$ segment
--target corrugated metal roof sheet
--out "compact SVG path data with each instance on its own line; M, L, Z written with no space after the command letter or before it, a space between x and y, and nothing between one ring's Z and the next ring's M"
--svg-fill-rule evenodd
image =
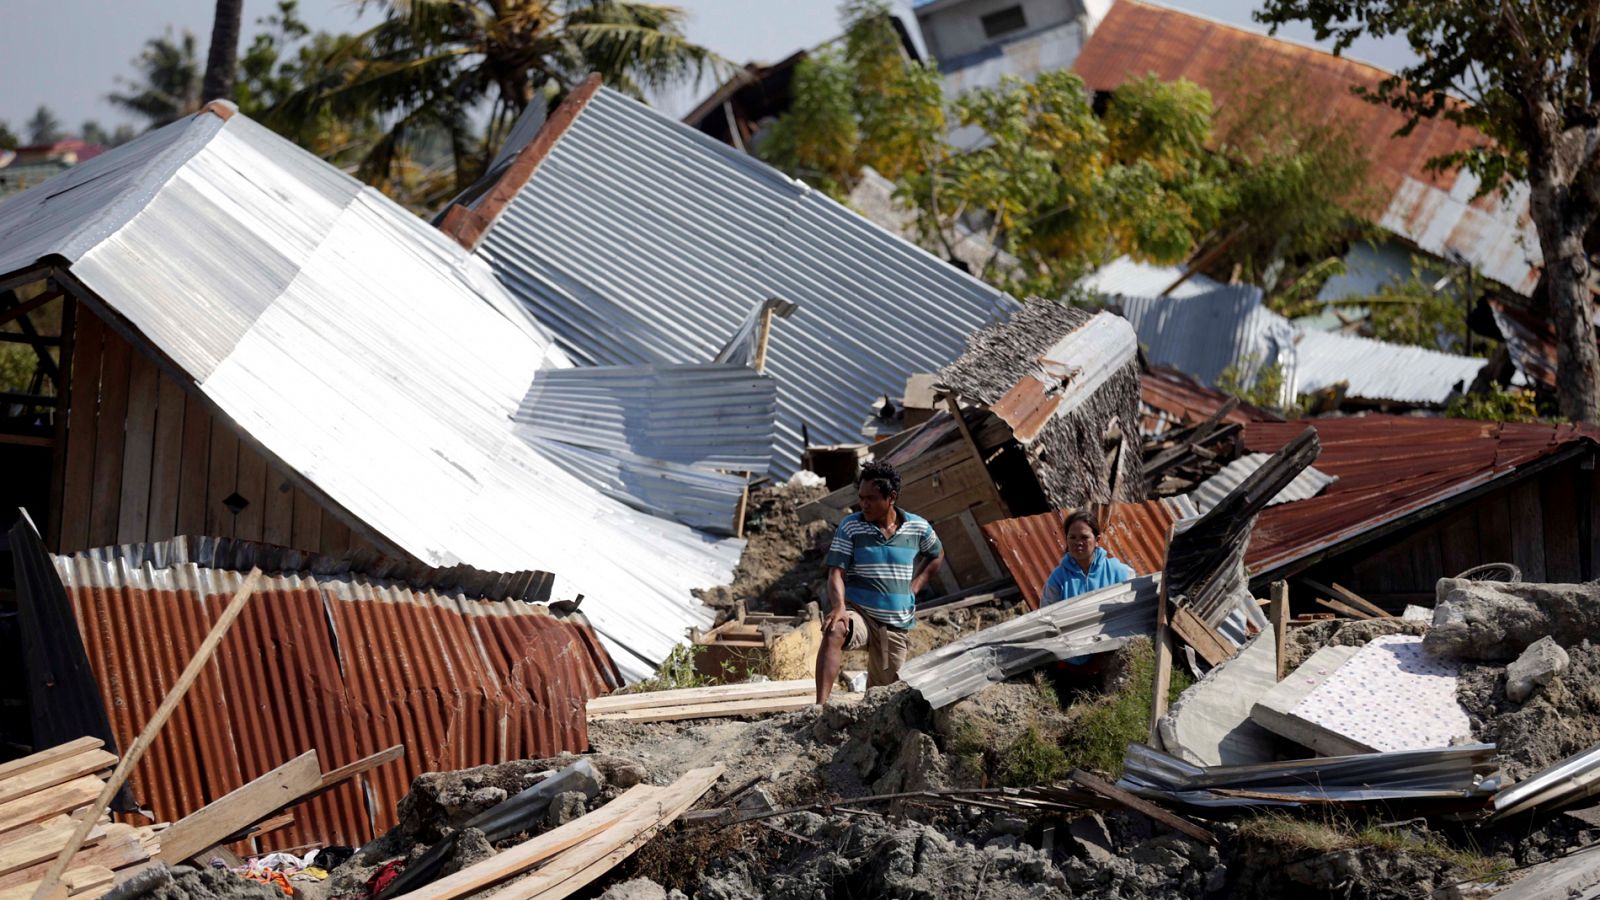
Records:
M350 572L333 576L286 570L265 578L191 691L132 774L135 791L163 822L176 820L308 749L316 749L325 771L400 743L406 755L295 809L295 821L278 840L283 846L320 842L359 846L393 824L396 807L417 774L586 749L585 703L618 685L618 675L582 616L556 618L541 605L515 601L493 602ZM180 539L160 544L105 549L52 559L67 590L118 741L129 747L246 575L187 561L195 545ZM213 556L236 557L241 545L227 541ZM271 559L278 548L257 547L254 555Z
M1169 367L1151 366L1141 374L1141 402L1144 408L1141 432L1147 435L1160 434L1170 429L1199 423L1209 418L1230 397L1223 392L1203 386L1186 374ZM1284 421L1279 414L1249 404L1241 403L1222 419L1222 423L1243 424L1250 421Z
M1302 331L1298 347L1298 388L1301 393L1312 393L1342 381L1349 384L1348 397L1372 400L1443 406L1459 384L1463 392L1486 362L1482 359L1446 353L1408 345L1395 344L1358 336L1318 331Z
M1186 270L1181 266L1164 266L1136 261L1126 255L1109 261L1081 280L1079 286L1092 293L1110 297L1122 296L1157 297L1179 280ZM1227 286L1203 274L1196 273L1176 286L1168 296L1179 299L1196 296L1220 289Z
M1558 761L1495 796L1493 819L1505 818L1533 808L1540 808L1547 813L1600 793L1600 778L1595 777L1600 771L1600 744Z
M1294 399L1298 367L1295 327L1285 318L1262 305L1260 288L1237 284L1184 299L1123 296L1116 301L1135 328L1148 358L1153 364L1170 366L1198 378L1203 384L1215 385L1225 370L1233 369L1245 384L1252 384L1263 369L1277 365L1284 375L1284 402Z
M1302 559L1339 547L1385 524L1512 473L1522 467L1577 444L1600 445L1600 429L1589 426L1483 422L1457 419L1369 415L1359 417L1318 419L1287 423L1248 423L1244 429L1245 450L1253 452L1275 452L1309 425L1317 430L1322 448L1316 467L1339 480L1311 499L1266 509L1259 515L1245 559L1252 580L1272 575Z
M483 263L391 201L221 104L208 108L0 204L0 272L14 272L62 256L92 306L170 362L218 410L318 497L385 548L437 567L465 563L487 571L555 571L560 595L586 594L588 615L629 677L646 675L693 626L708 626L711 616L690 591L728 582L742 546L634 510L602 495L517 437L510 421L538 370L565 360ZM583 317L581 327L600 332L608 320Z
M1113 650L1123 645L1129 637L1153 632L1161 575L1138 576L1131 581L1084 594L1068 602L1053 604L985 629L910 660L901 668L901 677L937 710L989 686L1052 661Z
M1195 488L1188 496L1199 513L1205 513L1240 484L1272 456L1265 453L1249 453L1230 462L1215 474ZM1267 506L1307 499L1314 496L1338 479L1310 466L1301 472L1295 479L1268 502Z
M1029 607L1037 609L1044 582L1066 554L1063 524L1071 509L999 520L981 525L985 536L1014 580ZM1101 544L1109 554L1126 563L1139 575L1159 573L1165 564L1167 532L1175 522L1199 514L1187 497L1174 497L1133 504L1116 503L1094 508L1102 526Z
M1407 122L1403 113L1387 106L1370 104L1351 92L1354 85L1372 89L1392 73L1365 64L1181 11L1128 0L1114 3L1072 66L1092 91L1111 91L1127 80L1153 73L1166 82L1183 78L1209 89L1217 106L1228 107L1255 80L1238 76L1248 68L1302 81L1304 108L1322 110L1327 121L1353 124L1359 145L1369 149L1373 180L1389 195L1378 223L1437 256L1459 253L1489 277L1527 296L1537 284L1538 240L1529 215L1527 187L1519 184L1508 204L1494 197L1472 199L1478 184L1468 172L1434 174L1423 168L1428 158L1469 149L1487 140L1481 135L1440 118L1423 120L1407 138L1393 136Z
M803 425L815 445L855 442L862 412L876 396L898 396L908 373L934 370L960 353L967 334L1017 308L1015 301L749 156L614 92L602 89L589 100L476 245L507 289L527 305L573 359L586 364L698 363L711 359L756 301L773 295L800 305L793 317L773 329L766 371L778 381L778 439L773 466L783 476L797 467Z
M1540 319L1521 309L1491 299L1487 301L1495 323L1501 334L1517 369L1527 382L1551 390L1555 389L1558 364L1555 331L1548 319Z

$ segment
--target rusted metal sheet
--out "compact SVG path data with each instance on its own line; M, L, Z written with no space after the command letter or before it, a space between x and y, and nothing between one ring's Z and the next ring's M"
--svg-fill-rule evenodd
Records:
M1536 317L1524 310L1490 299L1488 303L1496 325L1504 339L1515 366L1529 382L1549 390L1555 389L1558 362L1555 331L1549 320Z
M586 748L585 702L620 685L621 675L582 616L555 617L542 605L516 600L477 599L457 590L379 577L314 556L298 571L279 571L265 578L216 655L133 774L134 793L164 821L173 821L308 749L317 749L325 771L402 743L406 755L295 809L295 823L274 838L281 847L320 843L359 845L394 823L395 806L418 774ZM51 558L67 591L117 739L124 747L133 741L244 577L238 570L206 567L181 540ZM217 556L238 559L237 547Z
M1141 374L1142 433L1149 435L1160 434L1170 429L1199 423L1210 417L1229 397L1227 393L1204 386L1188 375L1169 367L1153 366ZM1245 424L1252 421L1283 421L1281 415L1243 402L1220 421L1226 423Z
M1529 217L1527 185L1516 185L1508 202L1494 197L1474 198L1478 183L1469 173L1433 173L1424 168L1428 159L1485 143L1483 135L1440 118L1422 120L1406 138L1394 135L1407 122L1404 114L1385 105L1369 104L1350 91L1354 85L1373 89L1392 73L1366 64L1181 11L1125 0L1114 3L1072 66L1092 91L1111 91L1128 80L1153 73L1164 82L1184 78L1209 90L1216 106L1224 111L1244 105L1241 94L1266 76L1298 89L1302 108L1319 110L1325 122L1349 124L1359 146L1370 148L1371 180L1380 192L1379 209L1369 211L1370 219L1438 256L1457 251L1484 274L1527 296L1537 283L1538 241Z
M1139 575L1161 572L1165 562L1167 534L1173 522L1198 514L1187 497L1176 497L1131 504L1096 505L1095 512L1102 525L1101 544L1109 554L1126 563ZM1037 608L1044 583L1066 553L1063 524L1071 509L1000 520L982 525L985 536L1014 579L1030 608Z
M1258 518L1246 556L1246 567L1253 580L1269 575L1292 574L1294 563L1331 551L1389 523L1454 498L1474 488L1510 476L1521 468L1581 444L1600 448L1600 428L1588 426L1485 422L1460 419L1372 415L1288 423L1249 423L1244 430L1245 449L1250 452L1275 452L1308 425L1316 428L1323 448L1316 468L1339 479L1315 497L1265 509Z

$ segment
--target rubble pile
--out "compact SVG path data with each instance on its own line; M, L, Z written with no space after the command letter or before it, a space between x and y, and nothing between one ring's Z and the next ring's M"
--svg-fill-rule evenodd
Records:
M751 490L746 521L746 544L731 584L696 592L696 596L713 608L726 611L743 599L748 611L792 615L820 597L826 573L821 563L834 529L821 521L801 522L797 509L828 494L826 485L798 478L785 483Z

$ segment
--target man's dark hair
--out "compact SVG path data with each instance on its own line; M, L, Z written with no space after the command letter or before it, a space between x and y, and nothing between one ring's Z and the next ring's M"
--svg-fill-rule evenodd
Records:
M897 494L901 486L900 477L893 465L885 461L878 461L874 460L865 464L857 481L857 486L869 480L874 482L882 495L886 498L893 494Z
M1082 522L1088 525L1097 540L1101 535L1101 528L1094 514L1086 508L1077 510L1067 516L1063 525L1063 534L1067 535L1074 524Z

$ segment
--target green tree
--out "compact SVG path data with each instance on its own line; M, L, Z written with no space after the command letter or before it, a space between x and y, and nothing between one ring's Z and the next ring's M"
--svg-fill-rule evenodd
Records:
M20 143L15 133L11 131L7 123L0 121L0 149L15 149Z
M591 72L600 74L609 86L636 96L697 77L719 58L685 38L682 31L685 14L677 7L627 0L366 0L361 7L381 7L385 20L339 50L329 62L334 71L347 71L338 84L308 86L283 106L285 115L316 114L324 109L339 117L377 112L389 126L384 136L370 147L360 165L363 178L378 179L388 175L411 141L442 132L450 143L457 185L465 185L479 172L518 114L544 90L569 91ZM484 107L489 111L490 130L485 141L474 132L473 114Z
M41 104L27 123L30 144L47 144L61 140L64 136L60 121L48 107Z
M1257 18L1275 27L1295 19L1309 22L1320 40L1332 38L1337 52L1363 36L1403 35L1418 57L1365 96L1407 114L1406 134L1422 119L1441 117L1487 136L1487 143L1430 161L1437 170L1461 166L1479 177L1482 192L1503 189L1514 180L1526 180L1530 188L1530 212L1539 238L1543 281L1558 336L1557 396L1562 414L1575 421L1600 421L1600 354L1593 333L1593 304L1586 284L1592 267L1583 240L1600 215L1600 3L1551 4L1469 0L1447 3L1416 3L1409 0L1267 0Z
M839 9L846 28L842 42L809 56L796 68L792 106L761 138L755 151L765 160L841 199L867 166L890 179L931 166L947 129L941 78L935 66L914 64L906 56L884 0L847 0Z
M200 65L196 54L196 38L186 30L175 38L170 29L163 36L149 39L140 55L132 62L138 73L137 79L118 79L126 91L109 94L108 98L114 105L143 119L149 127L158 127L198 111L202 105Z

